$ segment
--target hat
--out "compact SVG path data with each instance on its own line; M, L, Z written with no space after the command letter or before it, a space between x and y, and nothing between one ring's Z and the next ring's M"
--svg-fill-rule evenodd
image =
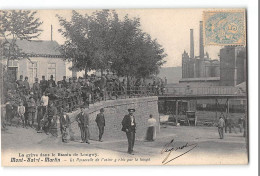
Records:
M128 109L128 112L135 112L135 109Z
M104 112L104 108L102 108L101 107L100 112Z
M85 108L85 106L83 105L81 105L80 108Z

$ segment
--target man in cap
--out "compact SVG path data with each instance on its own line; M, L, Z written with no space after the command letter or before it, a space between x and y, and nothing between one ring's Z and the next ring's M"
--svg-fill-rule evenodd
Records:
M133 114L135 111L135 109L128 109L129 114L124 116L122 123L122 131L126 132L126 134L128 141L128 153L133 155L133 150L135 139L136 125L135 118Z
M33 97L33 93L31 91L31 97L29 98L28 105L28 115L27 124L32 128L33 128L34 122L36 111L36 103Z
M28 78L26 75L24 82L23 81L24 87L24 92L26 95L29 94L30 88L29 81L28 83Z
M40 86L42 94L44 91L45 93L45 91L48 87L48 82L45 78L45 76L42 76L42 80L40 82Z
M50 80L48 80L48 85L52 84L52 87L56 87L56 83L54 79L54 76L52 74L50 77Z
M224 132L225 122L222 116L220 116L219 119L218 126L218 130L220 138L221 139L225 138L224 137Z
M76 120L78 123L79 129L80 127L81 135L82 143L88 143L89 145L89 116L88 114L84 112L84 106L81 106L80 108L81 112L77 115Z
M34 96L34 98L37 104L40 99L41 97L41 93L40 90L41 92L40 85L38 82L38 78L35 78L35 83L33 85L32 89Z
M48 135L50 131L50 128L53 124L57 114L57 108L55 107L53 102L51 101L49 101L49 105L47 109L46 119L44 124L46 133Z
M24 85L23 79L23 75L20 75L20 79L16 81L17 87L17 91L19 91L19 93L23 93Z
M68 84L66 80L66 76L63 76L63 80L61 82L63 88L67 88L68 86Z
M101 113L97 114L96 120L95 120L97 124L99 131L99 141L102 142L102 137L104 132L105 122L104 112L104 108L102 108L101 107L100 112Z
M63 142L67 143L69 139L69 128L71 123L68 115L65 113L63 108L61 108L60 119L60 128L62 136L62 142Z

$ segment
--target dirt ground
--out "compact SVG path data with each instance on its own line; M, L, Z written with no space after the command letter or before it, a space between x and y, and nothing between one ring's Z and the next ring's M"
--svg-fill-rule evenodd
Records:
M248 162L247 155L246 142L242 132L241 134L237 128L237 133L224 133L224 139L219 139L218 131L216 127L208 127L169 126L165 127L161 127L160 132L157 131L156 141L152 142L147 142L141 137L136 137L133 157L148 157L155 158L153 164L159 165L168 153L161 153L162 150L167 143L174 139L173 144L175 148L180 147L186 144L197 144L196 148L181 157L174 160L171 164L245 164ZM90 144L80 143L80 141L71 141L68 143L61 143L61 136L55 137L42 133L38 133L33 129L27 129L19 127L17 128L8 126L7 130L2 131L2 154L26 150L31 152L38 151L61 151L65 152L72 151L84 151L102 153L107 153L110 155L124 157L132 157L132 155L127 154L127 140L125 140L114 138L112 139L104 138L102 142L90 140ZM173 152L175 156L181 155L184 151L178 150ZM116 135L125 135L121 130ZM109 131L105 128L105 132ZM150 164L148 162L142 164ZM3 158L6 155L2 155Z

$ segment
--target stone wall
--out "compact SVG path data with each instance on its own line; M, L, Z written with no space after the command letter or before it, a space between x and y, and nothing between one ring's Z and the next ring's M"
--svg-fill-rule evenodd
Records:
M123 99L117 100L112 100L101 102L95 104L90 106L89 108L85 109L85 112L89 113L90 121L90 140L98 140L98 129L95 120L96 116L101 108L104 108L105 112L104 111L106 121L105 132L103 136L103 140L120 140L126 138L125 134L121 130L122 126L121 123L123 119L124 115L128 114L128 108L135 108L136 112L134 114L136 121L137 125L136 136L137 139L144 139L146 133L147 125L147 121L151 113L157 119L157 132L159 127L159 117L157 101L158 103L158 97L142 97L140 98ZM75 121L76 115L81 111L79 110L69 114L72 124L71 125L71 136L72 140L80 140L80 131L77 122Z

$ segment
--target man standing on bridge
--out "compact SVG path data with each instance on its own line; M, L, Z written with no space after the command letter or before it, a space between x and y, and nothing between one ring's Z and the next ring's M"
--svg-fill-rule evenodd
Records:
M126 132L126 134L128 141L128 153L133 155L133 150L135 139L136 125L135 118L133 114L135 111L135 109L128 109L129 114L124 116L122 123L122 131Z

